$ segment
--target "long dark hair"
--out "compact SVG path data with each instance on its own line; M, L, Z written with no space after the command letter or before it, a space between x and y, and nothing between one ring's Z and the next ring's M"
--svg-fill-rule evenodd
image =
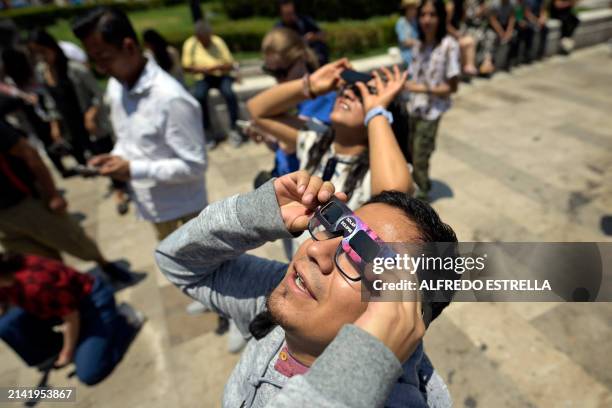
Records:
M408 113L403 103L397 97L390 105L388 109L392 114L394 118L392 128L405 159L410 163L412 162L411 155L408 144L409 136L409 132ZM362 181L370 167L369 158L369 149L366 148L357 158L353 164L349 175L340 190L346 193L350 198L355 189ZM332 126L327 131L314 143L308 152L308 160L305 168L310 172L314 172L320 164L323 157L330 148L335 136Z
M436 45L440 43L447 34L447 14L445 5L443 0L423 0L420 4L417 10L418 32L421 43L425 43L425 34L421 28L420 21L420 17L423 9L426 4L431 2L433 4L436 14L438 18L438 25L436 35Z
M66 80L68 77L68 59L59 45L53 36L44 30L40 29L36 29L29 34L29 42L52 50L56 55L54 68L60 80Z
M154 57L158 65L167 72L171 70L173 66L173 61L170 55L167 50L168 44L166 40L160 33L152 29L148 29L143 32L143 41L151 47Z

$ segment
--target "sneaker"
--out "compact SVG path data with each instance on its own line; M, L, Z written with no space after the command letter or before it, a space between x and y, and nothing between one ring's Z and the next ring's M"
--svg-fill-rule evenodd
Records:
M195 301L191 303L186 307L186 311L188 314L195 315L211 311L211 309L200 302L196 301Z
M124 283L129 283L133 281L132 275L127 271L120 267L115 263L108 263L102 267L103 272L113 281L116 281Z
M128 324L136 330L140 329L146 320L146 318L143 313L135 309L130 305L124 302L123 302L117 306L117 312L125 318Z
M228 319L219 315L218 318L218 325L216 329L215 328L215 333L218 335L222 335L228 331L229 327L229 323Z
M575 44L574 40L568 37L563 37L560 42L561 48L561 52L566 55L570 54L574 48Z
M235 354L239 352L246 346L247 342L238 328L234 320L230 320L229 323L228 339L227 348L228 352Z
M116 207L118 214L122 216L127 214L129 210L129 201L127 200L123 200L125 201L118 202Z
M236 148L243 144L246 140L238 131L232 129L232 130L229 131L228 136L229 141L232 146Z

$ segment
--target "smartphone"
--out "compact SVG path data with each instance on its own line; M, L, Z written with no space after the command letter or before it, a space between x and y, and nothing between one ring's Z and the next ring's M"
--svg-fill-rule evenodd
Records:
M75 171L76 175L77 174L84 177L94 177L99 175L99 169L95 167L80 165L81 164L77 165L72 169Z
M372 79L373 79L373 75L348 69L343 71L340 75L345 82L349 84L353 84L357 82L361 82L366 83Z

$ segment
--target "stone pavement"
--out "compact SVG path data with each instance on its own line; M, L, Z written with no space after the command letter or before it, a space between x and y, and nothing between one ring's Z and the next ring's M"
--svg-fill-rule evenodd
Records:
M432 167L436 208L463 241L610 241L601 228L603 217L612 213L612 85L612 57L606 45L578 51L568 58L556 57L546 61L461 88L452 110L443 119ZM424 342L431 360L447 382L457 407L612 407L612 304L521 304L465 303L452 305L429 329ZM132 216L116 216L112 200L105 197L106 181L73 179L59 184L66 189L71 208L110 258L128 260L134 270L149 274L143 282L118 294L119 301L128 301L147 315L148 320L121 364L108 379L96 387L83 387L73 378L67 380L68 369L52 372L49 381L53 386L77 386L78 403L69 407L219 407L223 386L239 356L226 353L226 338L214 335L215 318L209 315L187 316L183 309L189 301L157 272L151 254L156 243L151 227ZM224 144L211 153L207 179L211 201L249 190L256 171L272 167L272 155L263 147L250 144L236 150ZM40 374L26 368L4 345L0 344L0 386L34 386ZM277 242L256 250L256 254L282 259L281 246ZM91 265L68 259L70 263L86 271Z

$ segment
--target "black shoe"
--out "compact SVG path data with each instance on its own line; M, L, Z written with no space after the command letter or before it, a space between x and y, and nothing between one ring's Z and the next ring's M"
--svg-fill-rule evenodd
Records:
M222 335L228 331L229 329L229 320L219 315L218 320L218 325L215 331L216 335Z
M117 210L118 214L122 216L128 213L129 209L129 204L128 200L125 200L117 204Z
M103 271L111 280L124 283L129 283L133 281L132 275L127 271L120 267L115 263L107 263L102 269Z

